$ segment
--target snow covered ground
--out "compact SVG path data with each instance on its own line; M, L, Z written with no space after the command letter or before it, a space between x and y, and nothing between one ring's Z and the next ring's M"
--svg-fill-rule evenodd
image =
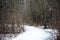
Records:
M57 36L58 36L58 30L55 29L41 29L44 28L44 26L38 26L38 27L35 27L35 26L24 25L24 30L26 31L19 34L0 34L0 40L54 40L57 39ZM16 35L17 35L17 36ZM16 37L15 36L16 36Z
M17 34L19 35L11 39L12 40L56 40L57 38L58 32L55 28L54 30L50 29L43 29L32 26L24 25L25 32L24 32L20 34Z

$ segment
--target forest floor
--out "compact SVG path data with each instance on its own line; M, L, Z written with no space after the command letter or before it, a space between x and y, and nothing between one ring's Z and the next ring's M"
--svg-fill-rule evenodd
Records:
M24 30L26 31L19 34L14 34L16 35L12 34L0 34L0 40L56 40L58 35L58 30L54 29L44 29L32 26L24 25ZM43 26L42 25L42 27L43 27Z

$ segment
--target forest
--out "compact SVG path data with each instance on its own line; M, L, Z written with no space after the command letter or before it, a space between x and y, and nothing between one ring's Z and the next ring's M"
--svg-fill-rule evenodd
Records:
M12 27L13 26L16 24L18 26L24 24L34 25L35 26L40 25L49 26L45 28L55 28L60 29L60 1L58 0L0 0L0 26L3 26L1 27L0 28L3 29L2 31L1 29L0 33L4 30L5 30L5 27L9 27L8 26L10 23ZM10 28L13 29L13 28L14 27Z
M11 34L19 33L23 31L24 33L25 29L24 31L24 25L28 25L37 27L40 26L44 26L44 29L58 29L60 34L60 0L0 0L0 33L4 34L8 34L13 33Z

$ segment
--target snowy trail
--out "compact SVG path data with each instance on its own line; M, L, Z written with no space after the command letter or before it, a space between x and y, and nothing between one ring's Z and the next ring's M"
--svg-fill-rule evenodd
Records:
M47 29L42 29L32 26L30 26L24 25L25 32L21 33L23 34L17 34L19 35L11 40L54 40L58 38L56 37L58 32L57 30Z

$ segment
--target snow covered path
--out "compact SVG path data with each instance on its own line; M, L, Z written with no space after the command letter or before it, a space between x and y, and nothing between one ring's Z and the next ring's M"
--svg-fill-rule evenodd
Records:
M42 29L32 26L30 26L24 25L25 32L21 33L23 34L17 34L19 35L11 40L53 40L57 39L57 35L58 31L57 30L47 29Z

